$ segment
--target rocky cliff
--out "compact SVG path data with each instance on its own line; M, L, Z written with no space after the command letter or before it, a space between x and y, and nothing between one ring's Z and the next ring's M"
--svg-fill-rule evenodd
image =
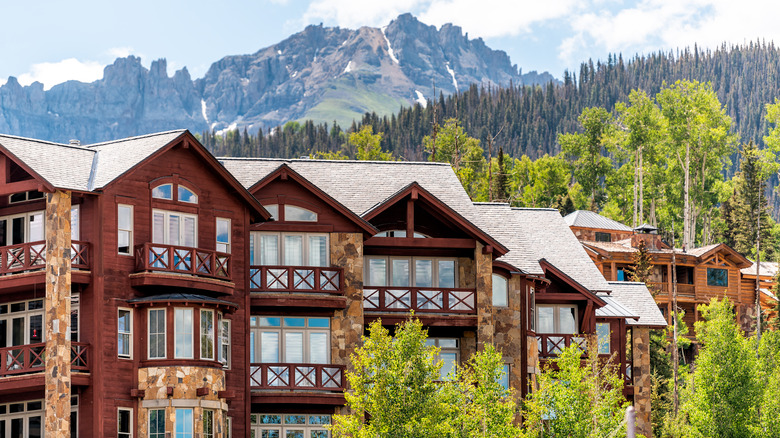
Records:
M169 129L187 128L191 131L270 128L291 120L306 119L347 124L369 110L384 114L396 111L400 106L421 103L439 93L450 94L474 84L500 85L547 82L554 79L547 73L522 75L504 52L492 50L480 39L469 39L458 26L447 24L438 29L424 24L409 14L403 14L383 28L364 27L356 30L311 26L279 43L249 55L228 56L214 63L203 77L193 81L185 67L168 77L166 60L154 61L147 70L136 57L120 58L105 68L103 79L90 83L72 81L57 85L45 92L40 82L23 88L13 76L0 89L0 132L62 142L74 137L86 143Z

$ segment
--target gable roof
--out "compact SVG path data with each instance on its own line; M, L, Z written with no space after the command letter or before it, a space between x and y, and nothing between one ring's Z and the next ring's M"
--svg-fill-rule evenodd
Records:
M564 217L564 219L569 226L587 228L591 228L611 230L633 232L632 228L619 222L613 220L594 212L586 210L577 210Z
M661 327L666 327L667 323L656 302L644 283L638 282L627 282L610 282L608 283L612 290L611 296L637 315L639 319L631 320L627 320L628 325L638 326Z
M475 203L475 208L482 217L488 231L502 242L511 251L498 259L514 266L530 274L545 275L539 260L544 259L550 264L578 283L592 292L611 290L603 276L572 231L556 209L534 208L514 208L504 203Z
M0 135L0 150L12 160L26 170L43 185L50 189L55 187L70 190L87 191L95 153L91 150L82 146L67 145L6 135Z
M698 257L703 260L716 252L721 252L726 254L726 258L739 267L743 268L751 266L751 261L726 244L722 243L714 244L688 250L687 253Z

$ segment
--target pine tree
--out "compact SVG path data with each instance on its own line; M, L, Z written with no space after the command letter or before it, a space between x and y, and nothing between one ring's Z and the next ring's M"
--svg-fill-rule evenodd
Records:
M503 147L500 147L498 157L498 171L496 175L494 193L496 200L505 201L509 200L509 180L507 172Z
M766 180L762 175L760 152L751 140L747 145L743 145L739 174L735 178L735 186L731 204L732 209L731 222L734 241L734 247L738 252L755 257L755 250L759 213L761 226L760 235L762 243L762 260L771 259L773 255L773 246L769 244L773 222L770 218L765 196L766 188Z

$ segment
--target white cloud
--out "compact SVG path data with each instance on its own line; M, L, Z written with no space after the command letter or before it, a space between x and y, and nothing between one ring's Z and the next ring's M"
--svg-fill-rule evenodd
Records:
M378 27L384 25L402 13L417 10L424 1L416 0L388 0L384 1L348 0L313 0L303 15L303 24L309 24L323 22L349 28L358 28L362 26L371 26Z
M134 48L127 46L123 47L118 47L110 48L106 53L113 58L122 58L126 57L135 53Z
M87 61L83 62L74 58L70 58L57 62L45 62L32 65L30 71L19 76L18 80L21 85L29 85L36 81L43 83L46 90L57 84L70 80L76 80L84 82L92 82L102 77L104 65L98 62L92 61Z

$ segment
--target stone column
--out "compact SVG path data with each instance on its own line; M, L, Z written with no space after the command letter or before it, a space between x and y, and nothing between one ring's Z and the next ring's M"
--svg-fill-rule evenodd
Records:
M637 433L648 437L652 437L651 408L651 390L652 384L650 366L650 341L649 328L645 327L633 327L633 372L634 394L634 407L636 411L636 417Z
M493 343L494 335L492 298L492 254L484 254L483 251L484 246L478 242L475 251L475 272L476 294L477 316L477 349L481 351L485 343Z
M45 221L46 259L45 336L46 343L45 354L45 435L50 438L70 437L71 359L71 343L68 335L71 307L71 192L58 190L46 195L46 217Z
M344 295L346 299L346 308L335 310L332 320L331 341L331 360L333 364L350 365L350 356L361 343L361 339L364 329L363 294L363 239L361 233L330 233L330 261L332 266L343 268Z

